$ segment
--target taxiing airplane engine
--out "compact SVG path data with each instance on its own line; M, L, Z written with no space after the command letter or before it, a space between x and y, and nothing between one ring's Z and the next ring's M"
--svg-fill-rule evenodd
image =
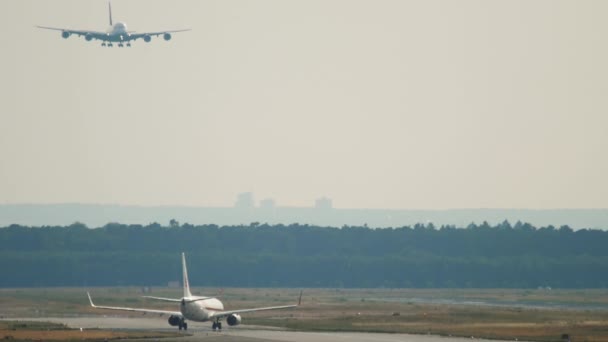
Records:
M171 34L167 33L166 32L163 36L164 40L168 41L172 38Z
M90 41L94 38L93 37L91 34L87 34L86 33L85 38L87 41Z
M144 35L143 38L146 43L149 43L151 40L151 36L149 35Z
M232 314L227 317L227 322L229 326L236 326L240 324L242 320L240 315L236 314Z
M177 326L181 324L182 319L180 316L172 315L171 315L168 320L168 323L172 326Z
M71 33L66 31L63 31L62 34L61 34L64 39L66 39L70 37Z

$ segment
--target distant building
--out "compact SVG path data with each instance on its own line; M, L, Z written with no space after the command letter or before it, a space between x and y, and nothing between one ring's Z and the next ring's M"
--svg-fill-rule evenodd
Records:
M254 208L254 197L252 192L244 192L246 193L242 193L238 194L237 199L235 203L235 208L240 209L250 209Z
M315 208L318 209L332 209L333 205L332 206L332 201L330 198L324 197L320 197L322 198L316 199L315 204Z
M256 217L263 222L274 222L276 218L276 203L274 199L270 198L265 199L260 201L259 208L257 212L258 216Z
M269 210L273 210L276 208L276 204L274 199L270 198L268 198L260 201L260 208L262 209Z

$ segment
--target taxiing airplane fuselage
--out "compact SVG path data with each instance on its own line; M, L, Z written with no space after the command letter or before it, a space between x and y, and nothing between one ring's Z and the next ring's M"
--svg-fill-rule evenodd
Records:
M204 301L195 301L201 299L198 297L191 297L185 298L182 304L180 304L180 310L183 316L187 319L194 321L203 322L211 320L213 317L215 312L220 312L224 310L224 307L222 302L215 298L204 299Z

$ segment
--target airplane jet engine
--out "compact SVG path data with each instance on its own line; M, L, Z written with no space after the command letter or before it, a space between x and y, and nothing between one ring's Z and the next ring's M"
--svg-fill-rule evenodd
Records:
M149 43L151 40L151 36L149 35L144 35L144 37L143 38L146 43Z
M86 41L91 41L93 38L94 37L90 34L86 34L85 37Z
M178 316L172 315L171 315L168 320L168 323L172 326L177 326L181 324L182 318Z
M71 33L70 35L70 32L62 31L62 37L66 39L70 37Z
M163 36L164 40L169 41L171 38L172 37L171 34L167 33L166 32Z
M241 316L237 314L231 314L226 319L229 326L236 326L240 324L241 324Z

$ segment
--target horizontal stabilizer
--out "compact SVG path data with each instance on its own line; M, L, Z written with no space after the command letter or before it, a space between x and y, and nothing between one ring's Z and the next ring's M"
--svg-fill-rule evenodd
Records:
M147 298L157 300L171 302L181 302L181 299L167 298L162 297L146 296L142 296L143 298Z
M147 298L157 300L171 302L180 302L189 303L213 299L212 297L194 297L194 299L190 299L184 298L180 299L168 298L161 297L147 296L142 296L143 298Z

